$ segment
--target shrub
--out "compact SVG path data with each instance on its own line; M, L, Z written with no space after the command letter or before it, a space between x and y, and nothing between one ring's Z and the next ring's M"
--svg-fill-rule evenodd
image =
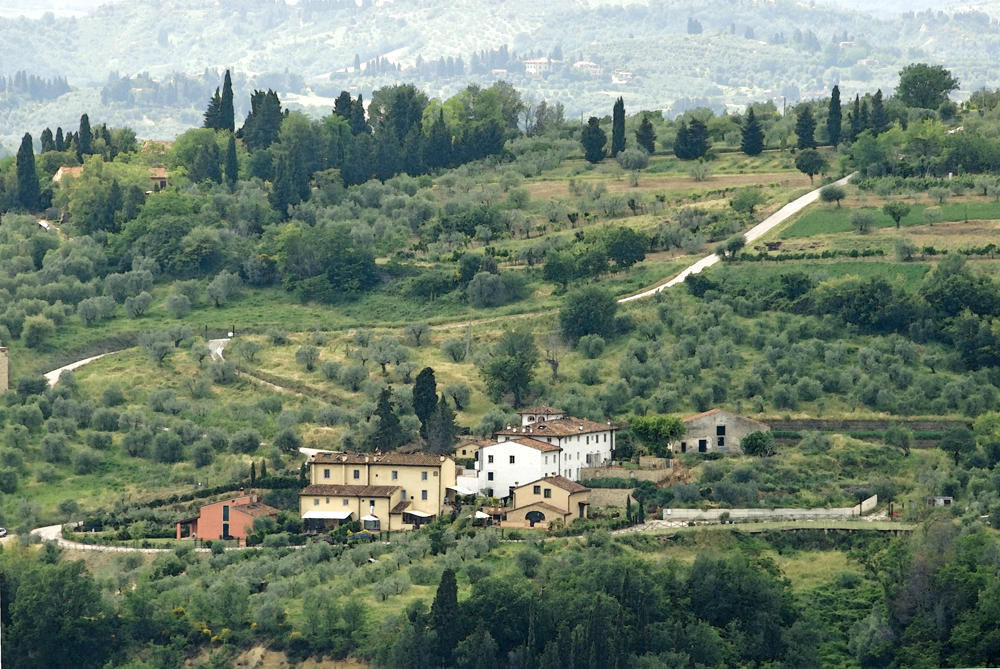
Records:
M286 428L278 432L274 439L274 446L284 451L296 451L302 444L302 439L292 428Z
M600 334L590 334L582 336L579 340L577 347L587 358L594 359L598 357L603 353L605 346L605 340Z
M77 451L73 456L72 461L73 470L76 474L83 475L92 473L98 468L101 463L102 459L99 453L88 448Z
M233 452L238 453L251 453L257 450L260 444L261 439L259 434L255 430L247 429L236 431L230 442L230 446Z
M454 338L444 341L441 347L442 352L450 359L454 362L461 362L465 360L466 354L466 340Z

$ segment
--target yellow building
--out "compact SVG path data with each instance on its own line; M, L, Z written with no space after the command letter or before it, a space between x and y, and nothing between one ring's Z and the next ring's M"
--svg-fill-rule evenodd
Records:
M494 440L487 439L460 443L455 449L454 454L455 459L475 459L480 448L485 445L496 444Z
M548 528L552 520L561 520L563 524L567 525L577 518L586 518L589 504L589 488L561 476L549 476L515 488L513 492L513 508L506 512L502 527L533 527Z
M360 521L364 529L383 531L411 529L431 521L445 511L450 511L450 500L455 496L456 468L453 458L424 454L372 454L318 453L310 459L310 484L300 492L300 511L309 528L317 530L344 522Z

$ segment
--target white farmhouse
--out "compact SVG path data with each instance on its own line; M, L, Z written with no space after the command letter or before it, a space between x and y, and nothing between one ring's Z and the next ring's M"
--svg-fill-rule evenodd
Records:
M574 481L580 481L580 468L607 464L611 460L615 445L614 437L615 429L610 423L602 423L566 416L562 410L547 406L539 406L521 410L522 424L496 433L497 443L481 446L477 455L477 468L479 472L479 490L498 497L505 497L515 487L546 476L561 476Z
M514 488L545 476L558 475L561 469L560 464L561 449L557 446L530 438L519 438L481 446L477 453L478 488L481 493L493 497L508 497Z

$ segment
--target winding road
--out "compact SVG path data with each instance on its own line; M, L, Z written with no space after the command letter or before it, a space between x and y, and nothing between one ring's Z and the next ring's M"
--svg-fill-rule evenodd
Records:
M744 237L747 244L752 243L811 204L818 200L822 186L809 192L790 202L745 233ZM656 285L640 293L618 299L618 303L625 303L653 296L657 293L681 283L690 275L698 273L720 261L720 257L714 253L700 259L667 281ZM854 174L853 173L833 183L837 185L845 185Z

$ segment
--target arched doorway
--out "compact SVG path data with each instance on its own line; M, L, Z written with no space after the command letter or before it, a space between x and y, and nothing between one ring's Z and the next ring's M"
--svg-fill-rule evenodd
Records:
M544 514L536 510L532 510L527 513L525 517L529 522L531 527L534 527L536 523L541 522L545 520Z

